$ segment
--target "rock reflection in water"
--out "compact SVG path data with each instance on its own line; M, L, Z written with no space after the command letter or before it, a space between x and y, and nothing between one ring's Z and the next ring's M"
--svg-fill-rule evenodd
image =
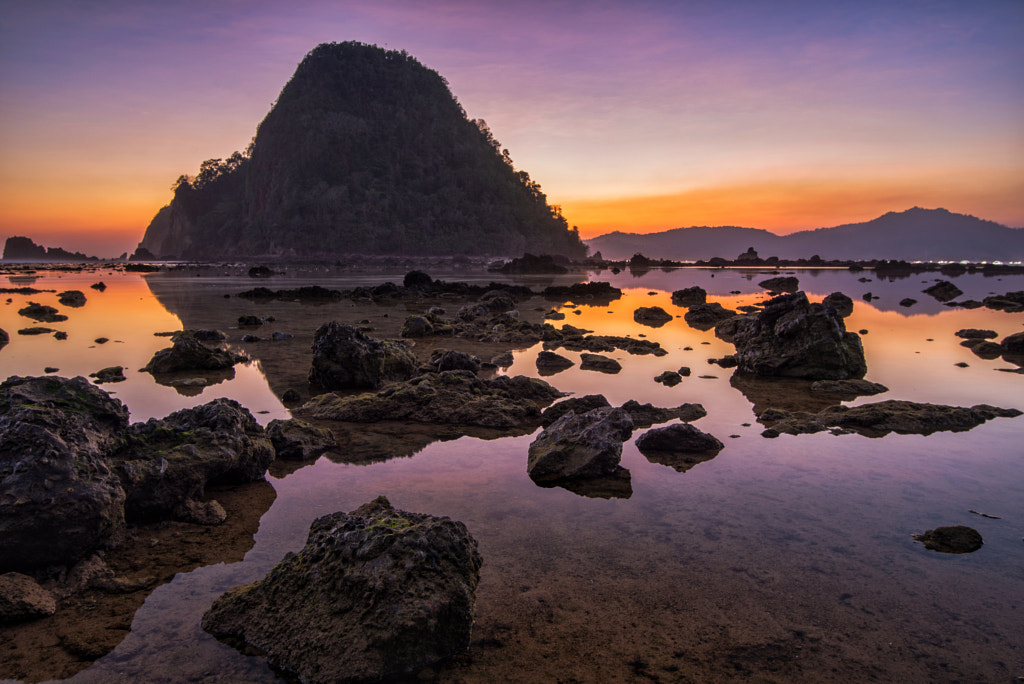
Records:
M559 487L583 497L606 499L628 499L633 495L630 470L617 465L614 472L606 475L590 478L564 481L553 484L546 484L536 483L542 487Z

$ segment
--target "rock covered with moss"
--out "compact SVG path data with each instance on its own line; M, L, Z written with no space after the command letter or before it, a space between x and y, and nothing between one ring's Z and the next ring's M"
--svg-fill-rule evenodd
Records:
M313 385L327 390L350 389L377 389L386 381L405 380L414 375L418 364L413 354L403 343L378 340L366 335L353 326L334 321L321 325L314 334L312 366L309 375L309 382Z
M154 374L162 374L186 371L213 371L231 368L239 361L240 357L227 351L206 346L192 335L176 336L171 347L157 351L142 371Z
M634 425L628 413L620 408L597 408L583 413L567 412L542 431L530 445L527 471L531 479L539 484L557 484L567 481L601 477L613 474L618 470L623 442L631 436Z
M295 673L306 683L375 681L388 677L413 676L422 668L462 652L469 646L474 615L475 593L482 561L475 542L463 523L429 515L396 510L383 496L351 512L330 514L313 521L305 548L284 558L260 581L232 589L216 600L201 622L203 629L219 637L237 638L265 652L272 664Z

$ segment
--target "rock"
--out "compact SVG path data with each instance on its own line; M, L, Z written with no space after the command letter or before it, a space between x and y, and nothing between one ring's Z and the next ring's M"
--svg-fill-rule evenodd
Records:
M691 374L691 369L685 366L681 366L677 371L681 376L685 377L689 377Z
M717 365L724 369L736 367L738 365L738 361L734 355L727 355L720 358L709 358L707 363Z
M279 331L272 331L270 339L275 342L288 340L293 339L294 335L293 334Z
M537 256L525 252L522 257L513 259L496 270L508 274L563 274L568 273L568 269L556 261L557 257L549 255L541 255Z
M66 331L53 331L53 337L58 340L66 340L68 336ZM50 329L42 329L48 331ZM23 331L19 331L20 334Z
M151 520L169 517L188 518L187 502L203 499L208 484L237 484L261 480L274 457L274 447L250 412L234 400L220 398L196 407L177 411L164 418L133 424L127 432L126 446L112 457L127 496L124 509L131 520Z
M978 343L971 346L972 353L983 359L992 360L1000 357L1004 351L1003 347L998 343L987 341L977 341Z
M18 311L19 315L41 322L45 322L50 323L64 321L68 319L67 315L59 314L56 308L39 304L30 301L29 304Z
M333 434L329 429L317 427L301 419L294 418L289 420L273 420L267 425L266 435L273 445L277 458L288 460L296 460L305 461L315 459L329 449L335 447L337 443Z
M103 337L99 337L94 340L95 343L100 345L105 344L109 342L109 338Z
M509 368L514 362L514 355L510 352L505 352L492 357L491 362L496 366L502 368Z
M546 427L550 425L570 411L580 415L598 408L610 408L611 406L607 399L601 394L569 398L552 405L543 411L541 419L541 424Z
M813 379L837 379L862 378L867 371L862 344L857 334L847 332L842 320L833 308L820 304L810 304L803 292L775 297L767 302L762 312L748 317L737 325L733 338L739 370L744 373Z
M621 364L615 359L602 355L587 353L581 353L581 370L591 370L610 374L614 374L620 372L622 368Z
M813 382L810 387L811 392L854 396L867 396L887 392L889 388L879 383L875 383L860 379L848 379L844 380L821 380Z
M209 348L191 336L183 336L174 340L172 347L157 351L146 366L141 369L145 373L160 374L187 371L211 371L232 368L239 358L224 350Z
M90 288L95 289L99 291L104 291L107 287L103 281L100 281L91 285L90 284Z
M50 374L54 373L59 372L60 369L56 367L55 367L48 366L44 367L44 373Z
M536 362L536 366L542 375L550 375L564 370L575 365L575 363L569 359L553 352L547 350L539 352Z
M1000 344L1004 352L1015 354L1024 353L1024 332L1020 332L1008 336L1003 339Z
M618 288L611 286L610 282L598 281L593 282L577 283L570 286L548 286L541 293L546 299L567 302L586 302L592 304L607 304L621 297L623 292Z
M8 344L10 339L8 333L0 327L0 350Z
M570 411L543 430L530 445L527 472L531 479L538 484L555 484L567 480L590 478L614 474L619 465L623 441L629 438L633 429L633 423L627 412L619 408L599 408L580 414Z
M958 337L966 339L990 339L998 337L998 333L994 330L980 329L962 329L955 332L954 334Z
M976 345L983 344L986 340L983 338L977 337L979 338L968 338L963 340L960 344L961 346L973 349Z
M223 331L212 329L199 329L191 332L191 336L200 341L207 342L217 342L227 340L227 336Z
M414 270L407 273L404 277L403 282L403 286L407 288L413 288L426 289L431 287L434 283L433 279L424 271Z
M435 372L441 372L455 370L465 370L474 373L478 372L481 368L481 360L477 357L461 351L440 349L436 349L432 352L429 364Z
M738 315L719 321L714 327L714 332L715 336L727 342L732 343L735 332L740 324L748 316Z
M124 370L123 366L115 366L102 369L94 373L89 375L95 379L96 384L120 382L125 381Z
M86 303L86 298L83 292L76 290L68 290L58 294L58 300L62 305L77 308L84 306Z
M634 321L643 325L658 328L673 320L673 316L660 307L654 307L640 307L635 310L633 314Z
M421 375L407 382L377 392L344 397L328 394L317 396L295 412L311 418L366 423L388 420L399 420L442 425L467 425L501 428L517 427L537 420L540 416L540 407L564 395L543 380L521 376L499 376L490 380L482 380L469 371L447 371Z
M1019 291L1015 292L1010 292L1000 295L985 297L982 304L987 308L1011 313L1024 311L1024 291Z
M682 376L676 371L667 370L660 374L654 378L655 381L668 387L672 387L678 385L682 380Z
M55 376L31 377L12 376L0 385L0 538L0 571L30 569L48 565L72 563L97 549L114 545L124 533L124 489L106 456L121 444L128 422L128 412L122 403L81 377L70 379Z
M848 317L852 314L854 303L850 297L840 292L834 292L823 298L823 304L835 310L840 318Z
M240 339L241 342L246 343L252 343L259 342L263 339L258 336L253 334L244 334Z
M8 624L33 620L53 615L57 608L56 599L53 594L41 586L32 578L14 571L0 575L0 624Z
M386 381L400 381L408 379L415 373L417 362L411 351L402 343L377 340L366 335L351 326L332 321L321 326L314 335L313 347L313 361L308 380L311 384L328 390L378 388Z
M664 356L669 353L657 343L652 341L619 336L607 336L585 335L577 328L565 324L561 338L545 341L545 348L556 348L560 347L575 351L610 352L617 349L633 355L645 355Z
M720 322L737 315L736 311L726 309L720 304L716 302L708 304L697 304L691 305L688 311L684 315L684 319L688 325L699 330L709 330Z
M922 291L926 294L928 294L940 302L946 302L954 299L964 293L955 285L948 281L939 280L933 285Z
M199 501L195 499L187 499L173 510L175 518L181 521L199 525L212 526L220 525L226 521L227 514L222 505L215 500L207 501Z
M417 315L407 317L400 334L404 338L409 338L424 337L430 335L434 332L434 327L426 317Z
M705 416L707 412L700 403L685 403L673 408L655 407L649 403L641 405L636 400L629 400L620 407L629 414L636 428L647 428L655 424L667 422L676 419L686 422L694 421Z
M395 510L383 496L347 514L335 513L313 521L305 547L296 554L289 553L260 581L231 589L215 601L202 620L202 629L219 637L231 637L261 649L276 667L289 671L308 684L367 681L413 676L426 667L465 651L469 646L474 616L475 593L482 561L475 541L462 523L428 515Z
M902 307L911 307L917 303L917 300L910 298L904 298L898 303Z
M263 325L263 320L259 317L255 315L242 315L238 317L237 322L239 326L250 326L254 327Z
M698 304L706 304L706 291L698 285L690 287L675 291L671 295L673 304L682 307L689 307Z
M796 292L799 288L799 283L798 278L791 276L779 276L762 281L758 283L759 286L773 292L782 293L791 293Z
M914 539L923 543L926 549L946 553L960 554L974 552L982 547L983 541L981 534L972 528L961 525L953 526L939 527L921 534L913 535Z
M724 446L718 439L687 423L680 423L665 427L652 429L640 436L636 442L638 449L651 462L669 466L680 472L685 472L698 463L713 459Z
M55 333L54 329L40 326L34 326L32 327L25 328L17 330L17 334L28 336L44 334ZM65 337L66 339L66 332Z
M285 403L299 403L302 399L301 394L293 388L288 388L290 389L285 390L281 397L282 401Z
M248 276L252 278L265 278L273 276L274 274L273 270L266 266L261 265L252 267L248 271Z
M837 427L857 432L870 437L879 437L889 433L927 435L941 431L967 431L995 417L1017 417L1022 413L1015 409L1006 409L984 405L977 405L969 408L894 400L888 400L851 407L839 405L830 406L815 414L768 409L761 413L758 420L777 431L792 434L802 434L823 431L830 427Z

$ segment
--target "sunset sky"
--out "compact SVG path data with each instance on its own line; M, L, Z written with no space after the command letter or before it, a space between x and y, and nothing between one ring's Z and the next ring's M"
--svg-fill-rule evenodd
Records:
M0 1L0 238L26 234L40 243L108 257L134 250L151 218L171 197L170 185L181 173L195 174L201 161L244 149L303 55L319 43L355 40L406 51L445 77L470 117L484 119L518 166L528 172L585 238L613 230L644 232L694 225L739 225L783 232L863 221L914 206L941 207L1024 228L1024 1L711 1L366 1L158 0Z

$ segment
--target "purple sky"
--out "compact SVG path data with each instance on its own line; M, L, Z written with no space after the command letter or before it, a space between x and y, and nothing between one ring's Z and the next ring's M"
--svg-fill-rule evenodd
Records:
M405 50L446 77L470 117L486 119L495 135L585 236L614 229L645 231L692 225L743 225L785 232L865 220L914 205L943 208L1024 227L1024 2L624 2L217 2L65 2L0 0L0 237L26 233L41 242L110 256L135 247L152 215L171 198L170 185L181 173L195 173L201 161L243 149L303 55L320 42L355 40Z

